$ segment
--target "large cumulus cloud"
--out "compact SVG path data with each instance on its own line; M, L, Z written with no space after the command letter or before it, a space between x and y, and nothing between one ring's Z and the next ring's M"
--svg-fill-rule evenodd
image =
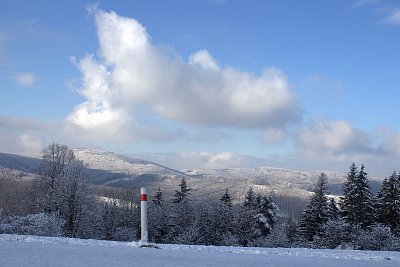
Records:
M201 50L192 54L187 61L176 55L172 55L161 48L151 43L151 39L145 28L135 19L122 17L114 12L106 12L92 7L98 34L99 50L97 55L90 54L79 60L73 59L82 74L82 84L79 90L86 100L75 108L65 121L70 128L86 131L97 131L101 134L116 131L128 125L139 125L143 120L143 116L148 116L185 125L197 126L265 129L270 127L283 128L289 123L299 121L301 113L294 96L290 91L286 77L280 70L273 68L266 69L259 75L226 66L221 66L207 50Z

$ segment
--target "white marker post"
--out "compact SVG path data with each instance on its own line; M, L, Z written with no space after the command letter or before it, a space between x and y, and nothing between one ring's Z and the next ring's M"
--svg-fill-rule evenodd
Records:
M142 187L140 190L140 194L141 210L141 239L140 241L145 244L148 242L147 220L147 192L146 188Z

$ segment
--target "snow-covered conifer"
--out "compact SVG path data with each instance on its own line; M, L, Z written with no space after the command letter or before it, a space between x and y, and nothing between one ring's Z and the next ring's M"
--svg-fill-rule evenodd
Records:
M304 210L301 218L299 224L298 232L301 237L309 241L313 240L314 236L319 233L323 224L327 222L329 218L329 211L328 200L327 196L328 192L327 188L328 186L328 181L327 177L325 173L321 173L309 202Z
M231 197L228 191L228 188L226 188L225 193L221 196L220 201L226 205L230 207L232 206L232 202Z
M343 217L346 221L352 225L360 225L364 228L373 224L375 220L373 202L373 195L369 183L365 169L364 165L361 166L360 171L357 172L357 168L354 163L353 163L348 174L346 183L344 185L344 194L341 200L340 205Z
M385 225L389 226L393 233L400 236L400 176L395 172L388 178L385 178L383 182L380 190L377 196L376 207L376 213L378 222Z

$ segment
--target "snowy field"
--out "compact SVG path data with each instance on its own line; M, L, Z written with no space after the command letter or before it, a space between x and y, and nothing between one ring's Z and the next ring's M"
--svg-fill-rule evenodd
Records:
M400 267L400 252L395 252L354 251L297 249L219 247L178 245L171 245L163 244L159 245L160 249L152 248L140 248L138 242L124 242L89 240L15 235L2 234L0 238L0 266L159 266L268 266L291 267L296 266L301 267L322 266L326 267L349 266L353 267L362 266L378 267L391 266Z

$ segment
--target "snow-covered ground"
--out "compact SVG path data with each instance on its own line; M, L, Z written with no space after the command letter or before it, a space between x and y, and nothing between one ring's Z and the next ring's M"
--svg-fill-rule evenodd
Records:
M349 266L353 267L362 266L378 267L393 266L400 267L400 252L390 252L323 250L299 249L222 247L178 245L159 244L159 248L140 248L138 242L124 242L89 240L15 235L2 234L0 238L0 266L158 266L271 266L288 267L296 266L300 267L321 266L327 267L334 266Z

